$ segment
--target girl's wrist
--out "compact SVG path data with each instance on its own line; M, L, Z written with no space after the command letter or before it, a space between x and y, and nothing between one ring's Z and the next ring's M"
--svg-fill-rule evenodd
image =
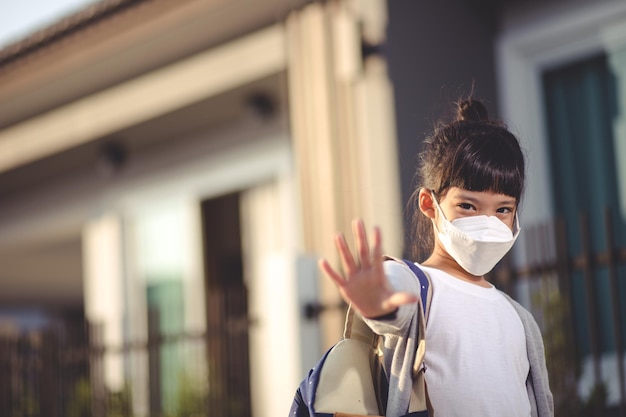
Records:
M383 321L391 321L396 319L397 318L398 308L396 308L396 309L388 313L374 317L368 318L368 320Z

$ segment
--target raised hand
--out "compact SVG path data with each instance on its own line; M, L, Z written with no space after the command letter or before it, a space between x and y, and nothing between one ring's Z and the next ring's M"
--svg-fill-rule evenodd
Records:
M364 317L371 318L382 316L394 311L401 305L418 301L416 295L407 293L395 292L389 283L385 275L383 267L382 237L379 229L375 228L373 234L373 245L370 249L364 224L361 220L355 220L352 225L356 249L355 258L350 250L343 234L338 234L335 238L335 242L341 261L344 274L338 272L324 259L319 260L319 265L322 271L337 284L340 293L346 302L351 303Z

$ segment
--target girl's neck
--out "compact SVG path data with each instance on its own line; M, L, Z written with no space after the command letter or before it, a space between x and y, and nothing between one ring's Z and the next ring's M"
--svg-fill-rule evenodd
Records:
M490 288L491 284L482 276L474 276L466 271L452 258L443 250L439 248L435 248L435 249L429 258L421 264L421 265L438 269L443 271L455 278L486 288Z

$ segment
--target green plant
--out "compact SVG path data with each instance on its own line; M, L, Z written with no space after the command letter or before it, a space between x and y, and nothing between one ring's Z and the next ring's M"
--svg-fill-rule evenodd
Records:
M67 409L67 417L90 417L92 413L91 408L92 395L91 394L91 385L89 381L85 376L76 382L72 391L71 399L68 404Z
M122 390L118 391L110 391L108 394L107 417L132 417L132 395L131 391L130 386L126 385Z
M569 298L559 290L556 277L552 276L542 279L540 290L535 293L534 302L539 308L542 314L542 332L544 336L545 353L551 388L554 397L555 417L570 417L578 415L582 406L582 402L578 395L577 383L580 372L580 365L576 355L572 332Z
M179 383L180 381L177 399L178 404L176 417L198 417L206 415L207 405L207 394L208 390L205 385L199 381L197 381L186 373L181 373Z

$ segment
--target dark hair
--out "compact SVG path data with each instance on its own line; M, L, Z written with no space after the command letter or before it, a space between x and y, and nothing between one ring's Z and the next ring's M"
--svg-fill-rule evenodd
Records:
M503 123L489 119L487 110L480 101L470 98L456 102L456 119L448 124L440 123L429 137L425 138L423 150L420 154L420 164L416 173L420 183L409 199L410 233L413 255L421 261L432 252L433 238L431 222L420 212L418 198L420 188L425 188L433 191L438 200L452 187L456 187L472 191L489 191L514 197L519 204L523 192L525 179L525 161L518 140Z

